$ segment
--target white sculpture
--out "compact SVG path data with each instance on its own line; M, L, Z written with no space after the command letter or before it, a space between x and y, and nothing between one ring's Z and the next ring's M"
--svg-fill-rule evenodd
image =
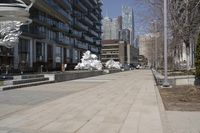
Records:
M105 65L106 68L111 69L121 69L121 66L120 62L116 62L112 59L111 59L107 61Z
M14 45L18 44L19 36L21 35L20 28L23 25L29 24L33 21L30 19L29 18L29 10L35 1L36 0L29 0L30 2L30 4L29 5L25 4L22 0L15 0L15 2L9 3L11 2L2 3L1 1L0 6L0 46L7 46L5 47L10 48L14 47Z
M96 55L95 54L91 54L91 53L90 51L86 51L83 56L81 60L81 63L77 63L79 64L74 68L77 70L102 70L102 65L101 61L97 60L98 59Z

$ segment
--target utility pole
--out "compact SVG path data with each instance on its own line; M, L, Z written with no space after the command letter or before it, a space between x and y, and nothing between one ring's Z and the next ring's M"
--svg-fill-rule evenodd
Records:
M167 13L168 15L167 10L167 6L168 8L167 4L167 0L164 0L164 72L165 70L164 74L164 78L163 87L169 87L170 85L168 81L168 74L167 76L168 71L167 73L168 67L168 55L167 51L168 53L167 49L168 45L167 47L168 43L168 39L167 41L168 38L167 35L168 31L166 30L168 30L167 23Z

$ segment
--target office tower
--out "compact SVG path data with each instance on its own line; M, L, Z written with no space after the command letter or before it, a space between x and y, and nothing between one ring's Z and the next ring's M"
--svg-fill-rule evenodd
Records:
M120 18L121 17L114 18L112 19L108 17L105 17L102 22L103 26L102 30L103 32L102 39L105 40L114 40L119 39L119 30L120 32L122 25L121 27L122 23L121 25L122 22Z
M102 21L102 32L103 32L102 36L102 40L107 40L111 39L111 35L112 37L111 32L112 19L108 18L110 17L105 17Z
M119 36L120 40L124 41L128 44L131 44L131 39L130 41L131 37L131 33L129 29L122 29L121 31L120 29Z
M133 45L134 41L134 13L132 7L126 6L122 6L122 29L126 29L130 30L131 34L130 38L131 42L131 45Z

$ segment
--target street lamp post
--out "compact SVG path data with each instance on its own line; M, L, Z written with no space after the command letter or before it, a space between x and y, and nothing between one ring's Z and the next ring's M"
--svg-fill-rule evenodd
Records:
M158 67L158 39L157 41L158 37L158 36L157 32L158 34L157 29L157 22L155 19L155 26L154 24L155 28L154 26L155 30L155 61L156 59L155 64L155 68L157 71Z
M170 85L168 81L168 77L167 73L168 67L167 69L168 65L168 61L167 57L168 59L167 46L168 43L167 38L167 32L168 34L167 27L167 0L164 0L164 72L165 70L164 74L164 78L163 87L169 87Z

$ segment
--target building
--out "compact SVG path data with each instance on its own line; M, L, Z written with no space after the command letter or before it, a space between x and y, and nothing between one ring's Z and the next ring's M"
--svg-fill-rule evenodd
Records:
M129 64L138 65L139 53L138 45L134 44L134 16L132 7L124 6L122 8L122 16L117 17L112 19L108 17L105 17L103 20L103 32L102 41L103 39L102 48L102 62L104 63L111 59L115 59L113 60L118 61L122 64L125 65L131 65Z
M137 46L137 44L133 45L131 45L131 39L130 41L131 37L131 33L130 30L126 29L122 29L119 33L119 37L120 41L122 41L126 42L127 46L127 57L128 59L127 64L132 64L136 66L138 64L139 56L139 48L135 46ZM136 44L136 41L135 42Z
M119 31L121 30L122 24L122 20L120 16L119 17L111 19L112 18L106 17L104 18L102 22L102 29L103 33L102 36L102 40L114 40L119 39Z
M122 27L122 16L118 16L117 18L118 20L119 28L121 31Z
M9 50L3 47L0 48L0 64L3 66L9 65L12 69L23 69L26 71L37 71L42 65L44 70L60 70L62 64L68 64L68 68L74 69L72 68L79 62L82 55L86 50L90 50L93 53L100 57L101 45L101 22L102 18L101 14L102 10L101 8L102 4L99 0L37 0L30 11L30 18L34 21L30 25L22 27L22 34L20 37L19 44L14 47L15 48Z
M131 43L129 44L133 45L134 43L134 35L135 37L134 33L135 35L134 20L134 13L132 7L126 6L122 6L122 29L126 29L130 30L131 34L131 39L130 37Z
M138 62L139 60L139 51L137 47L136 49L133 45L127 44L127 64L131 64L135 66L136 66L140 63Z
M113 40L103 40L102 43L102 53L101 60L104 65L108 60L113 59L114 61L118 61L123 65L131 65L129 64L137 65L138 63L138 58L139 52L138 54L138 49L129 44L128 45L125 41Z
M142 58L147 59L147 63L148 62L147 64L150 66L153 66L155 62L155 49L154 45L155 43L154 34L153 33L149 34L143 35L139 37L139 53L140 57L144 57Z
M104 65L108 60L113 59L115 61L119 61L120 63L124 65L127 64L127 45L124 41L114 40L103 40L102 43L102 53L101 60Z
M118 39L120 27L118 20L118 18L114 18L112 19L111 28L111 40L113 40Z
M112 19L108 17L105 17L102 21L102 32L103 32L102 36L102 40L107 40L111 39L111 35L112 37L111 33L111 29Z
M131 39L130 41L131 37L131 31L128 29L122 29L121 31L120 29L119 35L119 39L124 41L129 44L131 44Z

